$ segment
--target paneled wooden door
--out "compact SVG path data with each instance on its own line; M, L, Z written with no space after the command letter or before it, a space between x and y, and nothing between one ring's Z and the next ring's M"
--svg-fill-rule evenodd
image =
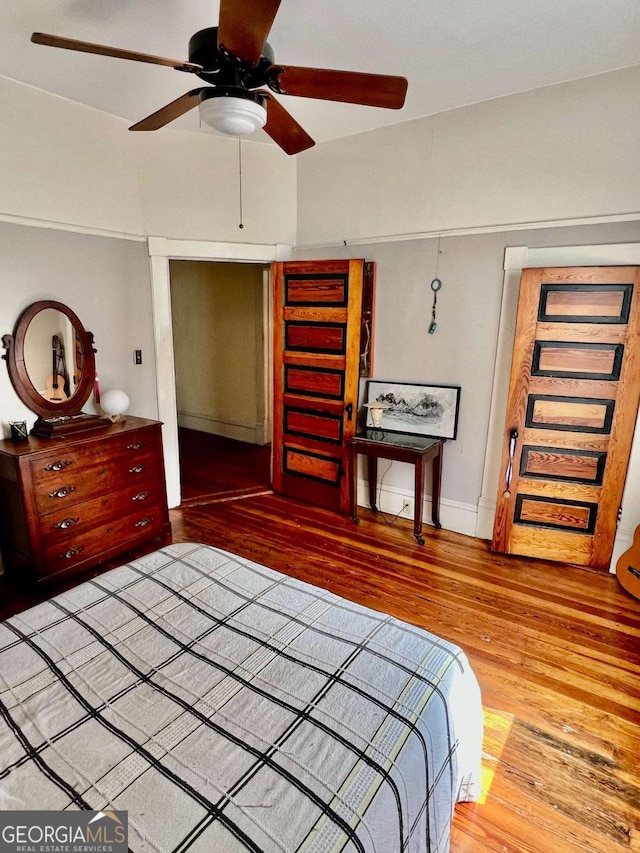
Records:
M350 512L347 442L356 429L359 375L366 371L361 370L361 325L366 325L363 337L370 341L372 326L372 266L359 259L332 261L288 262L273 264L274 294L274 405L273 430L273 485L274 491L345 513Z
M602 568L609 567L640 395L640 267L526 269L522 273L492 548L497 551Z

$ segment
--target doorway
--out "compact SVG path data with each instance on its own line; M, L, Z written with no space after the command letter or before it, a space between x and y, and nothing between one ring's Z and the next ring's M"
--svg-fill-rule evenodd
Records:
M507 410L505 435L492 550L602 568L610 565L618 516L640 396L637 367L640 360L640 266L528 268L522 272Z
M534 248L523 246L508 247L505 252L503 297L496 354L494 378L482 491L478 504L478 514L475 536L489 540L492 538L496 507L496 499L503 446L503 429L506 415L511 359L513 348L520 278L523 269L536 267L640 265L640 243L540 247ZM610 565L612 571L620 554L630 547L640 511L640 486L628 481L624 491L622 508ZM636 429L629 464L629 470L637 470L640 465L640 430Z
M177 507L181 501L178 427L171 308L171 296L169 267L170 259L187 260L233 262L268 265L273 261L288 260L291 255L291 246L284 244L220 243L205 241L177 240L151 236L148 241L151 270L151 283L158 400L158 419L163 422L163 440L168 502L170 507ZM271 336L267 334L266 339L270 342ZM270 323L270 317L264 320Z
M270 488L271 384L267 379L271 374L268 319L269 315L269 265L183 260L169 261L181 493L183 503L236 498Z

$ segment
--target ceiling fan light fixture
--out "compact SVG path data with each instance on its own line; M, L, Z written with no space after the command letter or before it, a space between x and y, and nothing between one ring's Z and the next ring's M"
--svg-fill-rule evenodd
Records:
M248 135L265 126L267 119L267 113L261 96L244 90L228 90L211 88L201 91L199 109L201 121L223 134L235 136L241 136Z

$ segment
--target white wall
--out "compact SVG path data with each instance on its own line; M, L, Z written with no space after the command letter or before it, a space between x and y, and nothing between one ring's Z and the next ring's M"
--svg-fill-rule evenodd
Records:
M579 218L640 211L640 167L638 141L640 137L640 66L484 103L323 144L298 156L298 247L419 233Z
M158 417L149 260L145 239L146 235L261 244L293 243L296 218L296 162L274 146L243 143L244 229L239 229L238 141L165 129L151 134L130 134L127 122L4 78L0 78L0 245L0 327L2 334L12 332L19 313L32 301L51 298L67 303L94 334L98 348L97 361L102 387L123 387L131 397L131 414ZM31 422L36 417L25 411L9 384L6 371L0 370L0 434L6 431L6 420L25 417ZM133 366L132 349L143 349L143 366Z
M263 265L252 264L214 263L176 260L170 262L171 295L178 423L182 426L251 443L263 443L265 403L263 324Z
M296 159L285 154L278 147L242 140L242 222L244 227L240 230L240 183L237 140L206 134L191 134L166 128L158 132L135 135L139 148L139 166L145 234L181 239L272 244L279 243L295 244L297 203L296 198Z
M429 285L436 272L437 238L360 244L353 250L340 246L296 251L296 258L344 257L347 252L377 263L375 326L374 378L386 380L462 385L458 437L445 445L441 502L441 519L444 527L475 536L486 455L504 275L504 252L508 245L553 246L640 242L640 222L614 224L446 237L441 237L438 275L444 284L438 295L436 333L429 335L433 294ZM399 511L403 497L413 495L413 468L395 462L382 481L382 506L389 512ZM425 519L431 516L426 502ZM362 503L368 503L362 490ZM504 424L497 425L501 434Z
M29 218L46 223L59 223L135 235L143 234L140 188L138 180L135 146L124 122L89 108L0 77L0 215Z
M193 134L165 128L151 133L129 133L127 122L5 78L0 78L0 108L4 119L0 123L0 215L129 235L237 242L294 243L296 225L296 161L275 146L250 142L242 144L243 229L239 229L239 170L237 141L211 134Z
M334 248L303 250L305 257L358 254L379 262L376 375L386 378L459 383L463 386L460 439L446 450L443 498L452 528L472 533L485 447L502 278L502 257L505 245L554 245L638 241L638 226L634 223L467 236L446 234L449 229L505 229L521 223L613 216L632 218L640 205L640 105L637 99L639 67L485 103L321 145L292 159L273 146L243 142L244 229L239 229L238 142L166 129L150 134L130 134L125 122L5 79L0 79L0 218L3 252L0 276L0 319L3 333L11 331L19 311L36 298L55 298L68 303L96 336L102 385L122 385L132 398L132 413L154 416L156 363L152 353L150 285L144 243L107 236L156 236L221 243L327 245ZM443 231L438 332L427 337L431 295L427 287L435 271L435 240L385 242L390 238ZM0 422L16 417L19 404L0 370ZM94 235L26 227L22 222L92 231ZM406 488L406 474L394 470L389 483L398 490ZM142 368L133 366L131 352L142 347L145 358ZM342 241L362 241L364 245L345 249Z
M508 245L553 246L635 242L640 238L640 104L637 95L640 84L640 66L476 105L319 145L298 157L298 257L361 256L378 263L375 378L462 385L458 440L445 446L441 516L444 527L474 534L487 440L502 291L504 250ZM385 478L381 496L391 512L401 506L402 497L413 492L410 466L394 465ZM436 235L442 234L438 274L445 284L438 297L438 327L435 335L428 335L432 295L428 285L436 272ZM619 224L594 224L609 219Z
M96 365L102 389L123 388L131 399L131 413L152 418L157 416L157 410L149 270L146 246L143 242L90 235L0 222L0 334L12 334L18 315L33 302L50 298L65 303L75 312L86 329L95 333ZM0 421L6 436L6 421L25 418L31 426L36 416L24 408L11 386L4 365L0 365ZM143 365L133 365L133 349L143 349ZM83 410L93 412L92 397Z

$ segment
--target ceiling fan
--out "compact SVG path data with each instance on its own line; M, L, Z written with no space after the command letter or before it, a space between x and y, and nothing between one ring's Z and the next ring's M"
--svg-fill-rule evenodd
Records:
M37 32L32 34L32 43L172 67L177 70L194 74L209 85L193 89L130 127L134 131L149 131L161 128L198 105L202 120L224 133L240 136L262 128L288 154L296 154L314 145L314 141L275 97L273 93L395 109L403 107L408 81L402 77L276 64L273 50L266 40L282 0L220 0L219 25L196 32L189 41L189 61L176 60Z

